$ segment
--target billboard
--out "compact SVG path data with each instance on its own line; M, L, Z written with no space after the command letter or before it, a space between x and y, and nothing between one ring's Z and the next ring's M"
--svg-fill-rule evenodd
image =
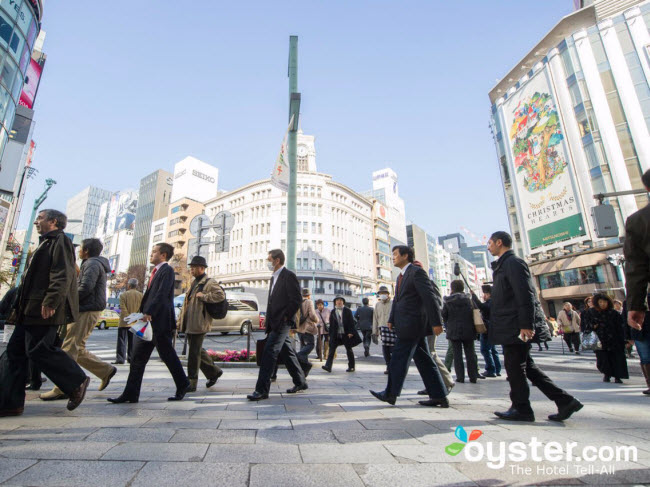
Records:
M122 230L134 230L135 217L138 199L137 193L133 192L120 192L116 201L117 207L114 230L116 232Z
M33 59L31 59L26 73L25 82L20 97L19 104L31 109L32 109L34 104L40 80L42 74L43 66Z
M582 213L579 207L573 180L573 169L568 160L566 143L555 100L544 68L536 73L522 88L507 99L503 105L504 120L511 151L511 174L513 186L518 196L521 214L520 223L527 234L530 250L586 234Z

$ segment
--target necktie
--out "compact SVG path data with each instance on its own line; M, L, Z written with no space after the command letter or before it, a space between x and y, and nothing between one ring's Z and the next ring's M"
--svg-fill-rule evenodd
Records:
M155 267L152 272L149 280L147 288L150 288L151 285L155 275L158 269Z
M399 293L400 289L401 289L401 285L403 277L403 275L401 272L397 280L397 287L396 294Z

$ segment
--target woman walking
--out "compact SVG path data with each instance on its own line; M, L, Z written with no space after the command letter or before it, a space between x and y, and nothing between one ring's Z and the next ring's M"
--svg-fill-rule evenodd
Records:
M332 372L332 367L337 347L343 345L346 350L348 361L348 368L346 372L355 372L355 357L352 349L361 342L361 340L355 329L355 325L354 318L350 309L345 306L345 299L338 295L334 300L334 310L330 315L330 346L326 364L321 368L328 372Z
M464 284L462 280L453 280L451 284L452 295L445 297L442 311L442 315L446 328L447 339L451 342L453 351L453 359L456 378L456 382L464 383L465 373L463 361L463 350L466 358L468 375L471 383L476 383L478 378L477 360L474 348L474 343L476 336L476 330L474 325L472 305L469 296L464 293Z
M575 348L575 353L579 355L581 323L581 318L575 310L570 302L565 302L562 309L559 313L557 319L560 329L562 330L563 338L569 349L569 353L573 353Z
M610 382L611 377L615 378L615 383L622 383L622 379L629 379L625 353L624 324L624 317L614 309L612 299L605 294L599 293L593 296L593 307L586 310L584 314L583 327L585 333L592 332L597 334L603 349L595 351L597 360L597 368L603 375L603 382Z
M386 286L380 286L379 290L377 294L378 298L378 302L375 306L373 318L373 327L372 334L373 340L377 340L377 336L380 335L382 343L382 353L387 367L383 374L388 374L388 368L390 361L393 347L396 340L396 335L387 325L392 304L390 294Z
M318 299L315 304L316 306L316 313L318 317L318 320L316 325L318 330L317 357L322 362L323 357L327 357L329 349L329 324L330 310L325 308L323 299Z

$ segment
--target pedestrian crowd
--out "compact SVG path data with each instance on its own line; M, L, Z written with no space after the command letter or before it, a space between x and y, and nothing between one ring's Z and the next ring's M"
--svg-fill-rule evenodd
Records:
M508 421L534 421L529 381L558 407L548 419L562 422L584 407L578 399L554 383L534 361L530 350L535 343L539 351L548 350L548 342L559 335L572 355L594 350L598 369L606 382L629 379L627 361L635 345L650 394L650 323L646 313L650 270L650 205L628 218L624 250L626 259L627 299L623 303L600 291L585 298L583 310L566 301L555 319L547 318L537 296L528 265L512 251L512 236L501 230L491 235L487 248L494 257L492 285L483 285L481 298L465 285L464 276L451 282L451 295L443 296L408 246L398 245L392 249L393 264L399 271L392 296L388 286L379 286L374 308L365 296L354 314L343 296L336 297L330 310L321 299L313 303L309 289L301 289L295 273L285 267L285 255L279 248L268 252L267 263L271 274L265 325L266 338L258 342L259 375L254 390L247 396L250 401L268 400L272 381L276 380L279 364L283 364L295 384L285 392L292 394L308 390L307 378L313 366L308 357L314 350L325 372L332 373L338 351L346 350L348 374L356 371L355 347L362 345L364 358L369 356L372 343L381 345L386 377L385 389L369 392L380 401L393 405L399 400L412 359L425 387L417 393L427 397L418 403L424 407L449 408L449 396L455 384L501 377L505 370L510 389L511 407L494 415ZM64 232L68 217L57 210L42 210L34 223L40 237L20 287L9 292L0 304L0 312L16 327L0 360L0 416L22 415L25 404L25 388L40 389L42 372L54 385L39 397L44 401L66 399L69 411L78 407L85 397L90 380L83 368L99 379L98 391L106 389L118 371L117 364L130 364L125 388L118 396L106 399L114 404L139 402L144 373L154 347L172 375L177 392L168 399L176 402L198 389L199 371L205 376L207 388L213 387L224 373L202 346L214 320L225 313L226 293L217 280L207 274L207 260L195 255L189 264L192 281L177 320L174 311L175 270L168 264L175 251L168 243L154 244L150 256L151 271L142 293L137 279L128 280L128 289L120 297L120 318L115 362L108 364L87 350L86 343L106 305L106 277L111 265L101 256L102 244L98 239L84 239L77 252L82 264L77 269L74 247ZM150 341L130 333L127 316L138 312L153 332ZM188 345L186 373L173 345L177 330L186 334ZM436 338L444 332L449 344L443 360L436 354ZM477 339L485 370L481 370L475 348ZM298 336L299 348L295 348L292 336ZM650 183L650 172L644 175L644 183Z

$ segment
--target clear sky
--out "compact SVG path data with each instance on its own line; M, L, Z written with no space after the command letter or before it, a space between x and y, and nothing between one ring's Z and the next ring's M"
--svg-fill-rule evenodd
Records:
M494 146L489 128L489 91L561 18L573 10L573 0L432 0L222 1L120 0L114 1L50 0L45 3L43 27L47 33L44 49L48 57L36 103L35 161L40 174L30 182L19 228L26 226L33 199L42 191L46 176L58 180L44 206L65 210L66 200L90 184L114 191L138 187L140 178L160 167L172 171L174 163L190 154L220 168L220 189L234 189L250 181L268 177L287 124L288 100L287 60L289 35L299 35L299 90L302 94L301 125L305 133L316 135L317 168L359 192L371 188L371 171L390 165L399 175L401 196L406 200L407 218L434 235L457 232L462 225L481 235L508 227Z

